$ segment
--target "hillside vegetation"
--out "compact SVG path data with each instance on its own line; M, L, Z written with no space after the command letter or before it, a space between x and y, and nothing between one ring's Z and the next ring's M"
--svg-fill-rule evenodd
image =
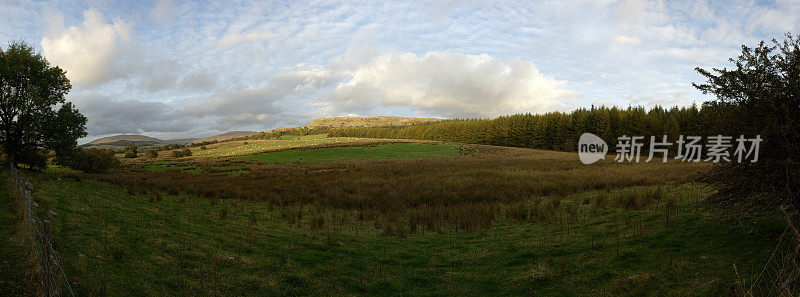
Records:
M441 119L433 118L406 117L390 116L377 116L365 117L346 116L342 117L336 117L316 119L304 127L311 128L316 128L325 127L329 128L352 127L373 127L396 126L405 126L423 123L427 123L441 121Z
M213 136L199 139L192 141L192 143L198 143L209 142L218 141L216 142L237 138L246 137L258 133L254 131L232 131Z
M164 140L143 135L118 135L101 138L82 145L82 147L92 148L115 149L124 149L128 144L132 143L138 147L143 148L155 148L170 144L184 145L196 140L192 138L184 139Z
M341 137L328 137L324 134L319 134L315 135L307 135L299 136L291 135L283 136L273 139L254 139L230 141L223 142L192 148L193 156L236 156L256 154L258 153L296 148L315 147L319 147L333 145L345 145L375 143L394 141L403 141L401 140L385 140L365 138Z
M531 148L566 151L577 151L577 141L582 133L589 132L599 136L611 145L615 144L618 137L623 135L634 136L658 136L667 135L670 141L675 141L679 135L692 136L716 135L714 121L719 119L714 108L690 106L681 108L675 107L668 109L657 107L647 110L642 107L630 107L625 109L602 107L593 107L589 109L579 109L568 113L554 112L542 114L520 114L500 117L493 119L465 119L449 120L398 127L341 127L329 131L330 137L351 137L397 139L417 139ZM649 137L645 137L644 144L649 143ZM648 149L646 144L643 149Z
M36 185L34 196L43 209L52 209L59 214L53 218L54 232L76 294L122 296L132 292L147 295L435 295L688 296L722 296L734 281L733 263L743 277L755 276L774 245L771 235L783 228L779 217L739 218L749 223L745 228L700 207L711 191L691 181L693 176L708 169L709 165L682 162L625 164L603 161L591 166L581 165L574 153L476 146L462 156L425 159L395 159L308 164L250 164L246 172L236 175L131 169L105 174L69 174L59 179L56 175L28 173ZM282 151L307 160L324 154L326 148ZM206 158L197 160L222 163L229 159Z

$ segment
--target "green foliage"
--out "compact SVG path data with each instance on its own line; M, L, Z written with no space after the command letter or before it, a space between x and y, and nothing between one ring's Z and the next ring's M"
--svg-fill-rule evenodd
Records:
M746 208L768 208L789 202L800 210L800 160L800 146L797 138L800 133L800 39L787 33L787 39L782 42L774 41L772 47L761 41L755 49L743 45L741 55L736 59L732 59L735 69L714 69L710 71L699 68L695 69L707 79L706 84L694 85L700 90L717 96L717 101L711 103L720 111L713 127L714 131L726 135L746 135L749 139L759 134L762 139L758 162L730 163L717 166L705 179L720 190L711 200L719 204Z
M39 166L39 161L32 152L40 148L54 149L58 154L68 153L77 143L77 139L86 135L85 129L86 119L71 103L65 101L64 97L72 87L63 70L56 66L51 66L41 54L35 53L33 47L21 42L14 42L4 49L0 48L0 142L7 153L17 162L37 162L29 165ZM60 105L58 109L53 108Z
M258 139L262 140L271 139L280 139L286 136L307 136L321 134L327 134L334 129L330 127L315 127L311 128L307 127L296 127L294 128L289 128L277 130L263 131L246 137L235 139L227 140L230 141L234 140L251 139Z
M185 149L176 149L171 151L171 153L172 157L177 158L179 158L187 156L191 156L192 154L191 150L187 148L183 148Z
M138 148L135 144L131 142L125 147L124 152L124 157L127 158L137 158L138 156Z
M167 145L163 145L161 149L163 151L176 150L182 148L182 146L178 144L165 144Z
M637 135L646 136L645 143L649 141L649 136L668 135L670 140L675 140L679 134L703 136L707 135L708 119L713 117L715 111L709 106L674 107L669 109L656 107L648 111L642 107L630 107L626 109L593 106L589 109L578 109L570 113L555 112L542 114L519 114L499 117L494 119L459 119L420 124L409 126L381 127L353 127L333 129L327 134L331 137L354 137L400 139L421 139L456 142L532 148L565 151L576 151L578 139L582 133L589 132L599 136L612 146L616 143L617 137L624 135Z
M85 149L83 148L77 148L69 154L60 156L56 158L56 164L64 166L87 173L101 173L109 171L107 170L118 168L120 164L119 160L115 157L111 151L107 150L92 148Z
M135 144L131 142L125 147L125 151L130 151L134 153L134 154L138 154L138 148Z
M33 149L29 150L20 151L15 160L18 163L24 164L28 165L31 169L38 170L47 168L47 164L48 156L45 152L40 149Z

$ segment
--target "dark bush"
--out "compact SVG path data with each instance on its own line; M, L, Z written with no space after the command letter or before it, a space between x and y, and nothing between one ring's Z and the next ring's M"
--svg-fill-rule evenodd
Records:
M101 173L120 166L120 161L110 152L105 150L92 148L86 149L78 148L70 154L65 156L56 157L56 163L77 170L88 173Z
M127 158L134 158L138 157L138 147L132 143L129 143L126 147L124 157Z
M32 169L36 170L45 169L47 166L47 160L48 158L46 154L40 150L36 149L37 150L29 150L23 151L17 156L16 163L26 164Z
M157 158L158 156L158 152L155 150L148 150L147 152L147 156L150 158Z
M184 156L184 154L183 150L172 150L171 153L172 157L176 158L180 158Z
M186 148L182 149L182 152L183 156L192 156L192 153L190 149L189 148Z
M130 150L126 151L125 150L124 157L127 158L135 158L139 155L135 152Z
M182 148L184 146L177 144L165 144L167 145L163 145L160 150L164 151L175 150Z

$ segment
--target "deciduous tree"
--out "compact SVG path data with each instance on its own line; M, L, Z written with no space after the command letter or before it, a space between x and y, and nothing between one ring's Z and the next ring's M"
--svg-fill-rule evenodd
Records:
M47 60L30 46L22 42L14 42L4 49L0 47L0 140L5 152L16 162L37 163L41 160L27 160L31 156L37 156L36 152L42 148L55 150L57 154L68 154L77 145L77 139L86 135L85 129L86 119L73 105L65 100L65 95L72 89L63 69L50 65Z

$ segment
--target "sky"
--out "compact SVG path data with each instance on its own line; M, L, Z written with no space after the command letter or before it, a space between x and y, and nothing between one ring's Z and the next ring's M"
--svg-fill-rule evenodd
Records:
M760 40L783 39L786 32L800 32L800 1L507 1L176 1L0 1L0 48L19 39L34 46L49 62L64 69L73 86L67 97L88 118L87 133L80 143L115 134L141 134L166 139L203 137L233 130L258 130L303 125L318 117L387 115L450 118L489 118L507 114L567 111L593 105L620 106L685 106L714 99L695 90L691 83L704 81L694 68L731 67L728 59L738 56L742 45L755 46Z

